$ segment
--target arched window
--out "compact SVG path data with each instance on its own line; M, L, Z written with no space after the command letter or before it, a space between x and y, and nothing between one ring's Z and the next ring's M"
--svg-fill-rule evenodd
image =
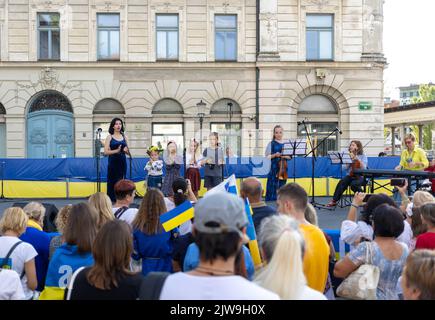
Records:
M93 132L96 133L98 128L102 128L101 132L99 136L101 142L100 146L100 154L103 154L104 150L103 148L103 144L107 136L111 120L116 117L123 119L125 114L125 110L121 103L114 99L110 98L104 98L98 102L95 106L93 110ZM93 147L96 147L96 143L95 142ZM94 153L96 149L94 148Z
M307 128L302 125L298 125L298 138L307 138L307 130L308 130L313 141L313 145L315 146L338 127L339 123L338 110L337 104L329 98L323 95L317 94L306 97L300 104L298 110L298 121L305 120ZM334 132L316 151L316 155L321 156L326 156L329 151L333 151L338 149L338 132Z
M68 112L73 113L73 109L68 99L64 95L59 92L53 91L44 91L37 95L30 104L29 113L46 110L51 110L64 111Z
M165 98L156 103L154 107L153 106L152 114L183 114L183 108L180 103L175 100L167 98Z
M102 114L106 115L110 114L111 115L118 115L125 114L125 111L122 105L117 100L109 98L105 98L107 99L100 100L95 106L93 112L94 115L98 114Z
M179 154L184 149L184 127L182 115L184 113L182 105L177 100L166 98L157 102L153 108L152 113L155 116L152 125L152 145L160 145L165 149L168 142L172 140L176 142Z
M240 105L235 101L227 98L216 101L211 107L210 112L213 120L210 124L210 130L213 132L218 132L220 141L227 156L233 157L234 156L241 156L241 132L242 128L241 115L242 113Z
M6 111L4 106L0 103L0 158L5 158L6 156L6 126L5 119Z

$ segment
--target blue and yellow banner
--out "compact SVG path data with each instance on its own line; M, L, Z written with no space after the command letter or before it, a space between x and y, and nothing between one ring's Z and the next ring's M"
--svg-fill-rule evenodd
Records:
M176 228L180 225L194 217L194 209L190 201L186 200L186 201L172 210L160 216L160 221L165 231L167 232Z

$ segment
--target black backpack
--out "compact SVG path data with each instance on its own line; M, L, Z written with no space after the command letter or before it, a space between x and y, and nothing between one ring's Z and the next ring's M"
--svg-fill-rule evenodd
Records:
M116 219L120 219L123 214L130 208L126 206L124 206L120 208L114 213L114 215Z
M2 263L0 264L0 268L5 269L10 269L10 266L6 263L8 263L9 258L17 246L24 242L22 241L18 241L11 247L5 258L2 259ZM23 270L20 276L20 280L21 279L23 278L25 274L25 270L23 266Z

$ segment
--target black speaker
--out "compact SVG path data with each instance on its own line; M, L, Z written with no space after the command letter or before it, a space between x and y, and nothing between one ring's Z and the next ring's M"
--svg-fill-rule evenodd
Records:
M43 230L46 232L57 232L57 229L55 224L55 220L58 213L58 209L57 208L54 204L48 203L43 203L41 204L45 207L46 211L44 218L44 223ZM14 207L19 207L24 208L30 201L28 202L17 202L12 205Z

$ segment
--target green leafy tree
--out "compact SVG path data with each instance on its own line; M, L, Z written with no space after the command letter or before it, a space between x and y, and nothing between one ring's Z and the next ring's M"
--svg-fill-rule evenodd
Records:
M435 85L424 84L419 87L419 97L412 97L412 103L420 103L424 102L435 101ZM433 124L429 124L424 126L423 127L423 148L427 150L432 149L432 136ZM418 126L414 125L410 126L412 131L414 132L418 141L419 134L419 130Z

